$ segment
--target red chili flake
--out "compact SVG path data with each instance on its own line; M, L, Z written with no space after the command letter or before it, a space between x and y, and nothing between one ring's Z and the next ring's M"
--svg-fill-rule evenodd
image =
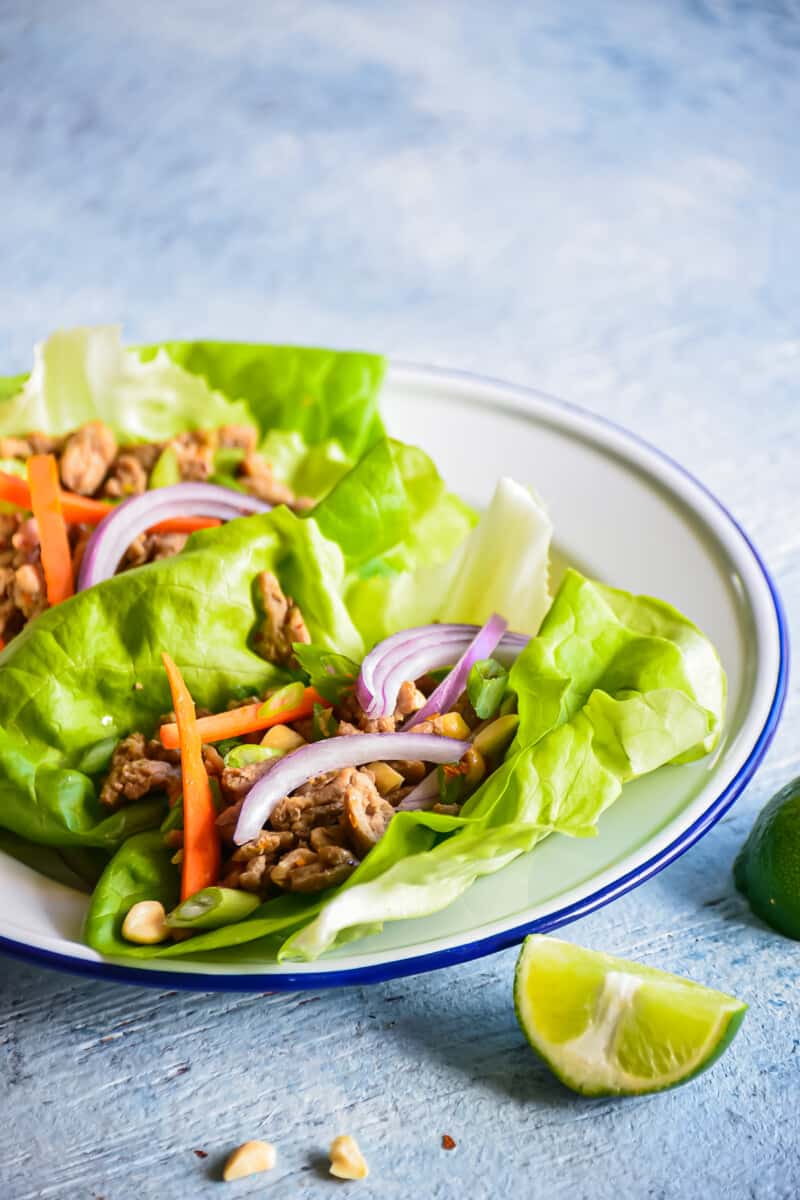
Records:
M198 1158L203 1159L208 1158L208 1152L201 1149L194 1149L193 1152Z
M442 1134L441 1145L443 1149L449 1151L455 1149L457 1145L456 1141L448 1134Z

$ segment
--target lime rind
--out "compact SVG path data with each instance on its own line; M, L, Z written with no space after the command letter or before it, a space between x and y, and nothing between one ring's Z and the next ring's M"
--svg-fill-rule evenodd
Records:
M711 1066L727 1048L741 1025L747 1006L730 996L670 974L534 934L525 941L517 963L514 988L516 1016L531 1046L568 1088L587 1095L635 1095L668 1089L690 1080Z
M791 781L774 796L760 812L734 864L734 878L737 889L746 896L753 912L767 924L785 936L800 941L800 778Z

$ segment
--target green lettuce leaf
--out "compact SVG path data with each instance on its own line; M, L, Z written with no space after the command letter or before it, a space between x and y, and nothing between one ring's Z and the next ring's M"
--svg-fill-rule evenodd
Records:
M125 916L134 903L144 900L159 900L168 912L178 903L181 876L170 861L174 851L165 846L162 835L154 830L131 837L119 851L101 877L93 893L84 928L84 936L89 944L107 954L124 954L136 957L146 957L153 954L153 947L134 946L122 938L121 929Z
M313 644L295 644L295 655L303 672L307 675L309 684L317 690L321 696L335 705L340 702L343 692L352 687L356 682L359 672L359 664L346 656L326 650Z
M0 828L0 851L51 879L77 890L91 893L108 864L108 857L98 850L87 849L83 847L58 849L31 842Z
M687 752L686 758L701 756L714 748L726 700L726 679L714 647L696 627L666 602L595 584L573 570L567 571L559 593L559 604L553 606L539 633L513 665L509 684L518 693L520 722L516 746L534 741L553 726L573 716L585 703L596 686L613 695L624 695L627 691L652 694L663 688L677 688L711 714L709 731L698 745Z
M385 434L378 410L378 394L385 368L383 357L359 352L214 341L173 341L139 351L143 361L160 358L162 352L191 375L203 379L211 390L246 405L263 434L273 430L300 434L307 447L337 444L352 463Z
M301 494L319 499L384 434L377 403L385 362L377 355L306 348L203 341L165 343L135 350L123 348L118 327L103 326L56 332L36 347L31 376L0 379L0 436L39 429L56 434L66 432L87 421L99 418L111 426L122 442L166 440L182 431L231 423L254 425L260 432L263 450L281 478Z

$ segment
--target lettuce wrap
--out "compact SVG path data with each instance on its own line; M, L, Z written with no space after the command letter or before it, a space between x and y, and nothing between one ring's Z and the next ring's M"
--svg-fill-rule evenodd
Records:
M320 498L384 433L377 401L386 363L381 356L359 352L212 341L173 341L136 349L124 348L116 325L57 331L36 347L31 375L0 378L0 438L37 430L54 435L65 434L88 422L101 420L112 429L121 444L164 441L182 432L231 424L253 425L259 432L259 448L274 466L277 476L299 494Z
M312 960L337 945L380 929L384 922L429 914L452 902L478 878L497 871L550 834L593 836L600 817L627 782L661 766L700 757L716 745L725 713L725 677L715 650L693 624L665 603L615 590L569 570L551 603L547 562L551 526L538 496L505 480L481 520L446 487L424 452L379 436L373 423L351 426L343 404L341 436L364 454L308 516L281 508L192 535L182 554L111 579L38 616L0 655L0 827L7 829L6 846L21 838L32 862L36 846L113 854L93 891L85 932L89 944L102 953L138 957L201 956L246 945L248 957ZM507 682L520 717L516 737L501 762L455 815L422 810L396 813L382 838L345 883L320 895L285 894L266 900L246 919L168 946L135 946L120 936L124 915L138 899L160 899L168 910L177 900L179 877L159 828L167 801L144 800L107 815L97 801L97 783L119 738L134 730L149 731L171 704L160 656L165 649L176 660L198 706L218 711L233 697L261 693L289 677L254 653L251 638L260 618L253 580L270 569L303 611L314 649L301 657L314 683L314 662L358 663L378 638L416 623L441 620L483 623L494 609L508 616L514 629L533 635L512 668ZM229 373L214 374L214 351L178 350L168 350L195 374L255 409L246 355ZM291 431L306 443L314 433L304 426ZM161 351L143 358L158 363Z

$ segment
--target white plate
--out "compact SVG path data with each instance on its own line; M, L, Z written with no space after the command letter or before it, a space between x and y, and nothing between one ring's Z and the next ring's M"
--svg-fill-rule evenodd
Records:
M551 838L501 872L482 880L446 911L426 919L389 924L381 934L347 946L310 965L249 962L245 946L216 959L147 964L104 959L80 941L86 898L0 854L0 945L13 954L101 977L205 990L319 987L377 980L428 970L488 953L521 940L530 931L556 928L611 900L656 873L706 833L751 778L776 728L784 698L788 655L784 620L777 593L754 547L733 519L705 488L673 462L626 431L541 394L468 375L395 364L384 386L383 411L392 434L428 449L453 488L478 506L487 502L501 473L535 485L550 505L558 542L558 558L617 586L669 600L705 630L719 650L729 679L729 714L723 743L712 757L690 766L666 768L626 788L621 799L602 817L597 839Z

